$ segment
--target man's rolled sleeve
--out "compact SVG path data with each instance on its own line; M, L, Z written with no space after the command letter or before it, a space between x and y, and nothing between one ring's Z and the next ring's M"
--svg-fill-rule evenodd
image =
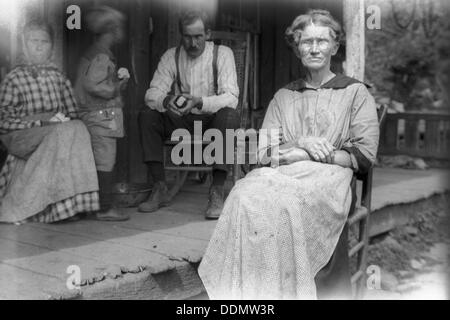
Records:
M175 47L167 51L161 58L152 80L150 84L150 88L146 92L145 97L145 101L146 105L152 109L160 112L164 112L166 111L163 104L164 100L171 89L172 84L176 77L175 52Z

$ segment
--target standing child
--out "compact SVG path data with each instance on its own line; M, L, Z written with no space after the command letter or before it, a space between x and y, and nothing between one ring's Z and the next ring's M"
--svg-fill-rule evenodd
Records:
M90 11L86 16L87 26L95 36L94 42L81 59L78 69L75 91L77 98L81 117L90 132L92 145L98 176L100 196L100 210L95 216L98 220L113 221L127 220L129 217L117 211L114 207L112 201L112 195L113 171L115 163L117 146L117 138L124 137L123 118L123 104L121 93L130 77L126 68L121 68L117 71L116 62L111 50L114 45L121 43L124 37L124 24L125 18L123 14L116 10L106 6L101 6Z

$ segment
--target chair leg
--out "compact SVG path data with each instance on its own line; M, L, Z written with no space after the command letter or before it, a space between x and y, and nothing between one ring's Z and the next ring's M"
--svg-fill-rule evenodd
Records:
M360 234L359 241L364 241L364 245L363 249L359 253L357 259L357 264L358 268L363 274L358 282L357 282L356 286L355 299L362 299L365 287L366 279L366 275L367 261L369 241L368 236L368 217L367 217L361 221L359 226L360 230Z
M174 184L169 190L170 200L174 199L173 198L179 191L184 184L188 174L188 171L177 171L176 174L176 179Z
M236 184L237 180L239 180L240 170L240 165L239 165L235 163L234 165L233 163L233 185Z
M202 184L211 184L212 177L212 173L210 172L199 172L199 183Z

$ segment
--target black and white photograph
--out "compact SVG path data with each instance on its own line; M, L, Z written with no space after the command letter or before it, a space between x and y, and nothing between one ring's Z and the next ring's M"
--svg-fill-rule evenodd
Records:
M0 300L177 300L169 311L175 317L224 318L241 316L280 317L280 300L449 300L450 294L450 19L449 0L0 0Z

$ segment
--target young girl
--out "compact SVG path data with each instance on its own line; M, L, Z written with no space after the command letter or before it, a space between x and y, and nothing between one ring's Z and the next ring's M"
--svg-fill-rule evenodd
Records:
M122 108L123 104L121 93L129 78L128 72L124 67L117 72L115 59L111 51L112 46L121 42L124 36L123 26L125 18L123 14L116 10L106 6L102 6L92 10L86 15L87 26L95 34L95 41L80 60L75 88L81 118L86 125L91 135L92 146L98 175L100 196L100 211L95 215L98 220L116 221L127 220L129 217L119 212L113 207L111 193L113 178L113 171L116 157L117 139L124 136Z

